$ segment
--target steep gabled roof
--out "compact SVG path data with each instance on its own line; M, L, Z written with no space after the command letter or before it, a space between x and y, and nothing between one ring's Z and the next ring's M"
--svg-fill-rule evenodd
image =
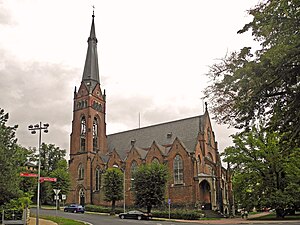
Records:
M161 145L154 141L153 144L155 144L161 153L163 155L167 155L167 151L169 150L166 150L170 148Z
M134 147L134 149L138 152L141 157L141 159L145 159L146 156L148 151L138 147Z
M203 132L203 115L188 118L164 123L141 128L108 135L107 139L108 143L108 148L109 152L115 149L119 154L122 159L124 159L127 153L127 151L131 149L132 145L132 141L134 141L134 145L142 148L146 148L150 147L153 141L162 145L171 145L177 136L180 139L189 152L193 152L197 143L197 139L199 132Z

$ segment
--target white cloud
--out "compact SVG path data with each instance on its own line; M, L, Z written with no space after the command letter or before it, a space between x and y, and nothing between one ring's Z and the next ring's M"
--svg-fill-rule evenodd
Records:
M66 0L39 1L35 0L20 1L16 0L0 0L0 107L10 113L10 124L20 124L17 133L20 143L26 146L36 146L37 138L29 134L27 125L41 121L50 123L49 134L43 136L43 141L53 143L68 150L71 128L73 95L74 87L80 84L86 54L87 42L91 23L92 3L96 5L95 14L96 33L98 40L98 48L101 88L107 91L107 133L113 133L118 131L137 128L139 124L139 112L142 126L203 114L202 90L207 86L208 79L205 75L215 59L225 56L226 52L253 44L249 34L243 35L235 34L250 18L246 16L246 10L255 5L258 1L222 0L201 1L195 0L154 0L150 1L132 0L90 1L80 0L76 1ZM228 136L232 131L219 127L214 129L221 150L230 143Z

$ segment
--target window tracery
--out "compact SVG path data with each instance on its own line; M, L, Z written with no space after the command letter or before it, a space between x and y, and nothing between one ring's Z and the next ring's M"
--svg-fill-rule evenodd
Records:
M183 184L183 161L181 156L180 155L176 155L173 162L173 166L174 180L174 184Z

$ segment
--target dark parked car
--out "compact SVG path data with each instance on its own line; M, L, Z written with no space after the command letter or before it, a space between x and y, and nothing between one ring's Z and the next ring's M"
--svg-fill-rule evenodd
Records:
M132 211L131 211L124 213L119 214L119 217L122 219L139 219L137 220L146 219L150 219L152 218L151 214L149 214L136 210Z
M71 204L69 205L64 208L64 212L68 212L79 213L84 213L84 211L85 211L83 206L78 204Z

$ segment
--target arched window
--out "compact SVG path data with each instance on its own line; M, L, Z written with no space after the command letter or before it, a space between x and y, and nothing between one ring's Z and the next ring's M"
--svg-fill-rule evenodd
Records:
M86 148L85 149L86 143L86 121L85 116L82 116L81 119L80 134L80 151L83 152L84 152Z
M100 184L101 180L99 179L101 179L100 170L98 167L95 172L95 190L98 191L100 190Z
M93 121L93 151L96 152L98 151L98 119L95 117Z
M134 159L131 163L131 169L130 167L131 175L131 177L136 170L137 168L137 163Z
M200 174L201 168L201 160L200 156L198 156L197 161L197 173Z
M84 179L84 169L81 163L78 168L78 179Z
M211 146L212 145L211 136L211 132L209 128L208 127L207 131L208 145Z
M136 161L134 159L131 163L130 172L131 177L130 182L130 188L132 192L134 190L133 181L134 181L133 176L134 173L137 169L138 165Z
M176 158L175 156L173 164L174 180L174 184L183 184L183 161L181 156L180 155L176 155Z
M151 163L158 163L159 164L160 163L158 159L158 158L155 157L153 158Z

